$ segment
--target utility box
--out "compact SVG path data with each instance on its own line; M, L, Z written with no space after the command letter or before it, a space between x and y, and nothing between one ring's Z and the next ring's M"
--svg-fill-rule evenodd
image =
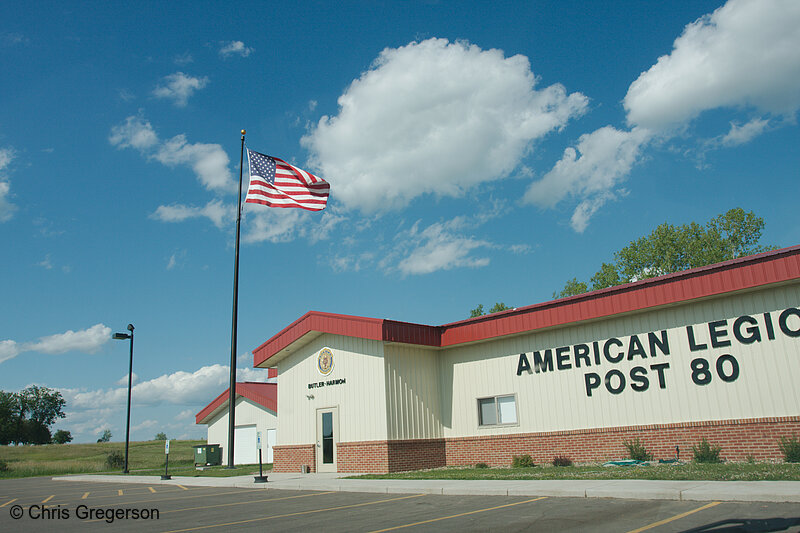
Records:
M204 445L194 445L194 462L195 466L200 465L221 465L222 449L219 444L208 444Z

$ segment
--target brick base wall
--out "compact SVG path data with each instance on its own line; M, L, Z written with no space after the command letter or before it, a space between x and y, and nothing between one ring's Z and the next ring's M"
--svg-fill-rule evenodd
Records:
M283 472L300 473L303 466L308 466L310 472L316 472L315 457L315 451L313 443L308 445L295 445L273 446L273 472Z
M628 454L623 442L638 439L657 460L675 458L677 445L682 460L692 460L692 447L705 437L710 444L722 446L721 456L724 460L737 462L746 461L750 455L757 461L783 461L783 456L777 444L781 436L800 436L800 416L788 417L714 421L605 428L566 431L419 440L350 442L337 444L337 468L341 472L382 473L450 466L466 466L482 462L494 467L510 466L513 455L529 454L537 464L549 463L558 455L566 456L577 463L602 462L627 458ZM315 472L314 445L274 446L274 472L300 472L301 465L307 465Z
M784 459L777 444L781 436L800 435L800 417L781 417L756 419L713 421L595 429L447 439L447 466L471 465L480 462L497 467L510 465L513 455L529 454L537 464L549 463L558 455L566 456L576 462L599 462L628 458L628 453L624 443L638 439L657 460L675 458L677 445L682 460L692 460L692 448L704 437L712 445L721 445L721 458L733 462L746 461L750 455L757 461L779 461Z

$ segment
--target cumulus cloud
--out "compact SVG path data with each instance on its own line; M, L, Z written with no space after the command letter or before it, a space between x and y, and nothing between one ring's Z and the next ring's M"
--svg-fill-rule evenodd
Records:
M10 220L16 210L16 206L7 199L10 195L10 185L7 180L6 171L7 168L15 157L15 151L9 147L4 148L0 148L0 222L4 222Z
M683 33L674 43L671 54L659 58L656 64L632 83L623 102L629 124L660 130L684 124L704 111L721 107L752 106L764 112L785 115L795 114L800 106L800 17L800 3L794 0L732 0L715 11L686 26Z
M461 216L449 221L435 223L421 230L417 221L409 231L399 233L396 240L401 248L410 248L402 251L404 257L397 263L396 268L404 275L414 275L427 274L440 270L448 270L458 267L483 267L489 264L489 257L475 257L472 253L475 249L490 247L490 243L459 233L464 229L465 221Z
M631 131L623 131L607 126L581 136L576 147L568 147L564 152L562 159L540 180L531 184L523 197L523 201L544 208L551 208L568 196L580 199L580 204L573 214L571 225L578 232L584 231L589 219L605 202L614 197L611 191L625 179L634 165L641 159L643 148L649 140L651 135L647 130L635 128Z
M130 116L122 123L112 127L108 142L119 149L132 147L149 159L154 159L168 166L186 165L192 169L200 182L206 189L227 192L235 192L236 186L228 167L230 161L227 154L219 144L199 143L189 143L182 133L162 143L149 121L140 116Z
M220 42L221 46L219 52L220 56L226 58L235 55L246 57L250 55L255 49L248 47L241 41Z
M72 351L77 351L87 353L95 353L107 342L111 339L111 328L100 323L84 330L76 331L69 330L63 333L42 337L38 341L19 343L13 340L6 340L0 341L0 363L24 352L36 352L48 354L60 354Z
M366 213L402 208L422 194L458 196L480 183L505 178L515 169L534 141L564 126L568 120L584 113L588 99L580 93L568 94L564 87L558 84L538 89L527 58L519 55L506 58L501 50L484 50L464 42L450 42L444 39L431 39L382 51L369 70L353 81L338 101L339 113L334 117L324 116L300 142L311 151L311 163L333 186L337 198L347 209L358 209Z
M153 91L153 95L158 98L162 98L171 99L177 107L186 107L189 98L193 95L195 91L202 89L208 84L208 77L199 78L190 76L181 72L177 72L163 78L162 84L157 86Z
M674 43L672 52L662 57L631 84L623 102L630 131L624 131L608 126L581 136L576 147L567 148L561 160L541 179L528 188L523 201L543 207L552 207L568 196L579 202L571 218L571 226L580 233L585 229L589 219L605 204L619 195L615 188L626 179L633 166L642 159L644 150L653 139L667 140L686 127L703 112L714 109L754 109L763 115L742 125L732 122L728 133L700 143L705 147L730 147L748 142L766 130L771 122L765 115L782 115L791 121L800 106L800 3L793 0L731 0L724 6L688 25Z
M133 386L131 394L133 404L146 406L166 404L179 405L206 404L228 388L230 376L229 367L216 364L202 367L194 372L178 371L140 382ZM91 410L101 405L105 407L127 404L127 379L125 385L116 388L91 390L63 389L61 391L71 408L78 410ZM265 369L237 368L237 381L265 381L268 377Z
M194 218L207 218L219 228L223 228L225 225L230 223L236 216L236 206L232 204L224 204L221 200L215 199L202 207L188 206L179 204L175 204L168 206L159 206L155 212L149 216L153 219L165 222L180 222Z

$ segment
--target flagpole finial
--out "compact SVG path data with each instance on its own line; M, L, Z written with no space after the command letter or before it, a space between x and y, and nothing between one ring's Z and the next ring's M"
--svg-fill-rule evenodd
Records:
M244 129L242 129L241 132L242 135L245 135L246 134L246 130Z

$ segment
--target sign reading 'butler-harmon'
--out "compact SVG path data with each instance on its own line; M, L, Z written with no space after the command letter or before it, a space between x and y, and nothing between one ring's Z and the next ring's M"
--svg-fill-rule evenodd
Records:
M680 343L697 356L690 361L688 377L698 386L707 385L716 379L730 384L740 378L741 368L734 347L774 341L778 335L796 339L800 338L800 309L792 307L779 312L740 316L733 320L720 320L668 330L655 331L618 338L534 351L519 354L516 376L548 373L592 368L583 374L586 395L591 397L603 387L611 394L619 394L628 388L638 393L655 386L666 390L671 379L670 351ZM617 365L624 361L640 363L624 372L616 367L606 370L594 369L608 364ZM724 348L727 353L718 355L703 352Z

